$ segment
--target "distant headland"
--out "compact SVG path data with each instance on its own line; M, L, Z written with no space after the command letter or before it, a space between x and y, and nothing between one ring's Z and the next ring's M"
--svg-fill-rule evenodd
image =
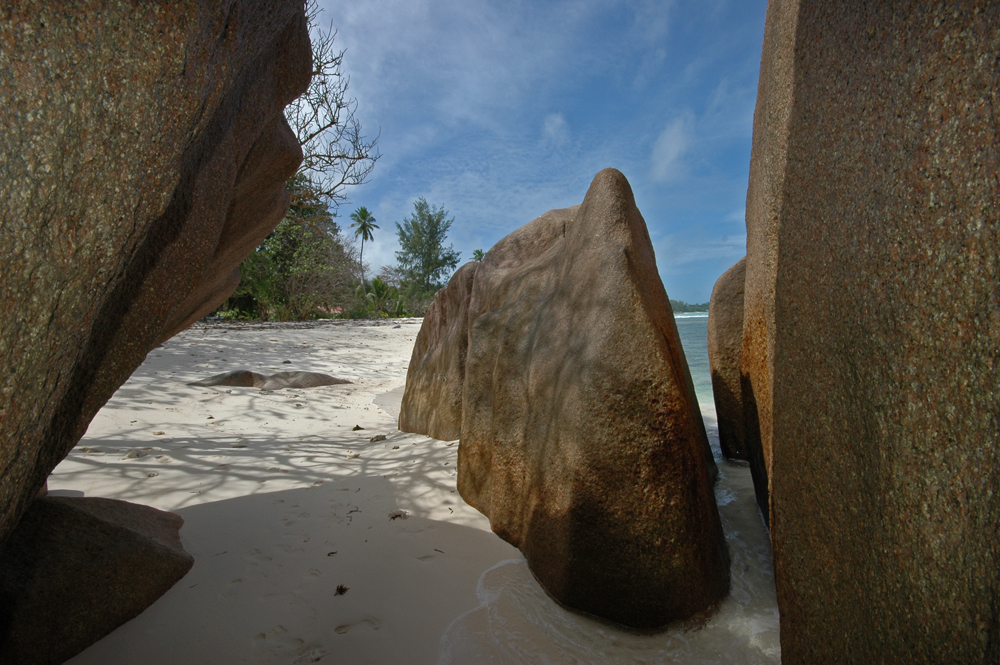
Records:
M708 302L697 304L691 304L681 301L670 299L670 305L675 313L694 312L708 312L709 306Z

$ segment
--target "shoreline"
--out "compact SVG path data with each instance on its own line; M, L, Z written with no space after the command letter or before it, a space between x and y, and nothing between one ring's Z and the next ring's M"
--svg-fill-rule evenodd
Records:
M777 609L770 610L774 576L751 560L769 557L747 469L722 461L716 493L733 557L733 593L702 630L687 634L677 626L652 636L634 636L560 608L537 586L519 551L491 533L488 519L463 502L454 487L458 444L397 431L395 420L411 350L421 319L375 321L334 320L298 324L223 322L196 325L157 348L96 417L87 433L49 479L51 495L112 497L175 512L185 519L180 539L196 561L190 573L143 613L69 661L75 665L132 662L306 663L313 662L432 663L565 661L600 657L603 662L715 662L709 654L728 653L737 663L752 650L764 662L777 662ZM193 381L235 369L324 372L354 383L295 390L188 386ZM701 404L708 431L717 449L713 410Z

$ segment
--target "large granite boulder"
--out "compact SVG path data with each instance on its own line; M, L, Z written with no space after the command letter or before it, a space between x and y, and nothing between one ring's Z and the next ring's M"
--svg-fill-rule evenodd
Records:
M721 450L726 458L746 460L748 456L744 444L744 429L740 361L743 336L744 287L746 259L745 256L719 277L713 289L709 307L708 330L708 353Z
M996 113L1000 82L1000 4L959 0L952 2L832 3L825 0L772 0L768 7L747 206L748 243L743 363L757 405L759 432L770 480L770 515L784 663L1000 663L1000 461L998 455L1000 368L1000 130Z
M278 219L285 201L284 184L302 156L281 116L284 106L307 88L311 67L310 44L301 1L241 0L226 3L186 0L170 3L135 3L122 0L74 5L72 12L48 0L24 0L0 11L0 213L5 249L0 260L4 278L0 283L0 353L5 367L0 382L0 542L8 535L50 472L81 437L93 416L157 343L223 297L237 261Z
M469 310L469 335L457 486L464 499L489 517L493 531L522 550L535 576L554 598L566 606L632 627L651 628L704 611L725 596L729 587L728 555L713 494L705 434L669 303L656 268L652 245L628 183L620 172L609 168L596 176L581 206L549 212L501 240L486 254L475 276Z
M471 261L457 270L446 286L437 292L425 316L412 351L397 425L401 431L423 434L439 440L454 440L460 438L462 415L462 387L465 376L465 365L468 346L468 311L474 278L480 263Z
M0 662L21 665L50 665L64 662L141 612L188 572L194 561L182 548L177 532L184 521L177 515L125 502L98 498L48 498L36 499L0 549Z

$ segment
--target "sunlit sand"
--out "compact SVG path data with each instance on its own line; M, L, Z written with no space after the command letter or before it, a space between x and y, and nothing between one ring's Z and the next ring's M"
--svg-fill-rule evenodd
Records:
M298 325L197 325L158 347L94 420L86 436L53 473L48 484L53 495L111 497L176 512L186 520L180 537L196 562L190 573L141 615L72 659L70 663L357 663L572 662L600 657L612 662L777 662L777 618L768 549L746 468L723 463L717 494L734 562L733 595L704 627L681 626L655 636L634 636L561 609L537 586L518 551L490 532L488 520L463 502L455 490L456 444L398 432L394 420L419 319L378 322L332 322ZM237 368L267 374L285 371L321 372L353 382L316 388L263 391L256 388L198 387L187 384ZM715 435L714 414L702 404L711 437Z

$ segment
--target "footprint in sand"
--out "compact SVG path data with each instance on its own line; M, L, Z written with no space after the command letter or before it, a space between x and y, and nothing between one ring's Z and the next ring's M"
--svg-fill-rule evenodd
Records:
M283 625L277 625L268 631L257 633L252 639L253 649L260 655L267 656L266 662L273 662L273 656L282 657L280 662L290 662L295 664L320 662L328 653L322 644L313 643L306 643L303 639L291 636ZM295 655L294 660L288 661L287 657Z
M257 549L249 551L247 555L250 561L255 564L266 563L271 562L273 558L265 555Z
M343 624L335 628L334 632L338 634L346 634L351 631L357 631L361 630L366 631L377 631L381 627L380 622L376 619L367 619L351 624Z
M239 594L239 590L242 584L242 578L236 578L231 581L222 592L218 593L218 600L225 602L230 602L235 600Z
M310 648L311 644L299 650L304 652L293 663L293 665L297 665L300 663L311 663L320 662L327 654L326 650L319 648Z

